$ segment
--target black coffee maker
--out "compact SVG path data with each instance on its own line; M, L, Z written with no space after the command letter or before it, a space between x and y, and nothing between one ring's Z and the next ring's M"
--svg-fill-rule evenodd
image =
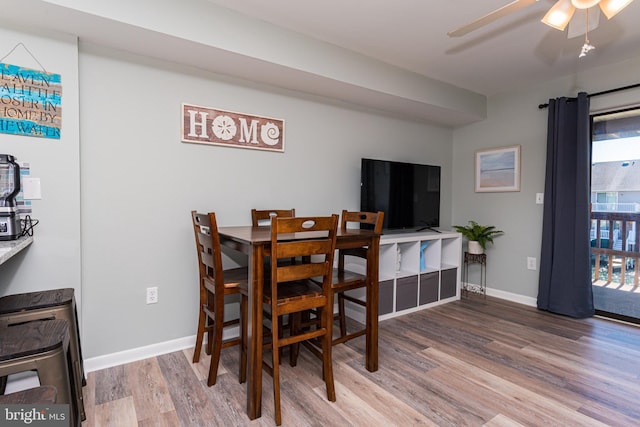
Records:
M20 169L14 156L6 154L0 154L0 241L13 240L18 239L22 234L21 223L15 198L20 191Z

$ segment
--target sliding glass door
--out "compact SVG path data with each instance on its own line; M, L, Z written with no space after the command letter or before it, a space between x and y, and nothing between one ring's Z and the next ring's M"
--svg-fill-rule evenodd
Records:
M640 226L640 108L623 110L592 116L591 220L590 238L591 246L591 264L595 307L598 314L633 322L640 323Z

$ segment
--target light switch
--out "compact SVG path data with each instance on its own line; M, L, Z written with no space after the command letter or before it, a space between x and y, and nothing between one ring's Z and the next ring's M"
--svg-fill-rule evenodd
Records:
M544 193L536 193L536 204L543 204L544 202Z
M23 198L26 200L37 200L42 199L40 178L28 177L23 177L22 182Z

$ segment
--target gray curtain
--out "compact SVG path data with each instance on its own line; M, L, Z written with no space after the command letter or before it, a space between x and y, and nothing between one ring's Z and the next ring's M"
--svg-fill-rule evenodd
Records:
M590 226L590 132L589 99L587 93L580 93L577 98L566 98L550 99L549 104L545 187L542 241L538 297L537 304L540 309L577 318L588 317L594 315L593 295L591 281L589 230Z

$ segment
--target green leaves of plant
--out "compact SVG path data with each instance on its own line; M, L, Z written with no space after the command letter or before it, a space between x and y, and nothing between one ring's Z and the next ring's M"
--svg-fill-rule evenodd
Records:
M469 221L469 225L466 226L454 225L454 228L470 241L477 241L484 250L486 247L487 243L493 243L493 238L505 233L501 230L497 230L495 226L481 225L474 221Z

